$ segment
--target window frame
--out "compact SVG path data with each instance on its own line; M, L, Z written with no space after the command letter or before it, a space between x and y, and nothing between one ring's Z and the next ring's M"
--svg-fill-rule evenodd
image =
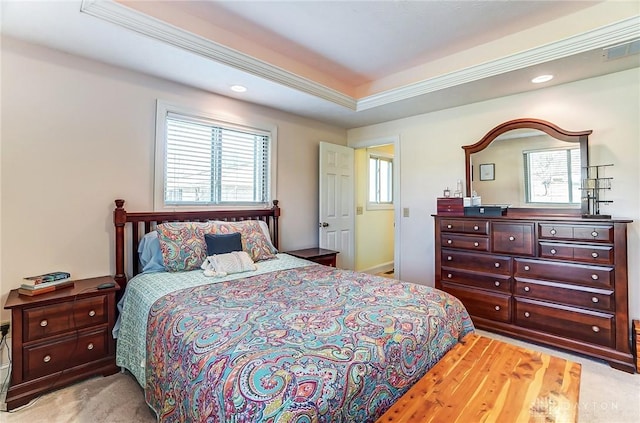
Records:
M395 207L395 193L394 180L395 164L393 155L377 152L367 151L367 199L366 206L367 210L393 210ZM370 168L370 162L372 158L387 161L391 163L391 172L389 172L390 181L389 182L389 187L391 191L392 202L372 202L369 196L372 179Z
M524 200L526 204L537 206L546 205L552 206L571 207L582 203L581 194L576 197L580 200L576 202L574 196L573 189L574 181L571 170L572 164L571 155L572 151L577 151L580 156L580 147L572 146L568 147L556 147L543 149L529 150L523 151L523 173L525 190L524 193L525 197ZM567 165L566 169L567 173L567 192L569 196L569 200L573 199L575 201L562 202L557 202L531 201L531 190L530 159L530 154L550 152L552 151L561 151L565 153L567 157ZM577 181L581 183L581 178Z
M225 210L241 210L265 208L271 208L273 200L277 198L277 128L275 124L262 122L250 115L243 119L236 116L232 117L195 109L158 99L156 103L156 119L154 169L154 192L153 197L154 211ZM230 129L255 130L270 133L269 150L269 177L267 201L262 205L254 203L245 205L228 203L222 204L165 204L165 190L167 155L167 126L166 121L169 113L186 116L195 119L202 119Z

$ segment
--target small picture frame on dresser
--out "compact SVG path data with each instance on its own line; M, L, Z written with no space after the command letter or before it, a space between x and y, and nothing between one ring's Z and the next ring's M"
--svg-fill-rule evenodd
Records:
M480 164L479 167L479 177L480 181L490 181L495 180L495 164L493 163L489 163L487 164Z

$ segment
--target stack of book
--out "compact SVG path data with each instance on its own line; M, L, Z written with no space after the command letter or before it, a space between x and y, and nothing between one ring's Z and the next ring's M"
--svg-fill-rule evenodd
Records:
M33 296L51 292L66 288L70 288L74 286L74 283L71 279L70 273L66 272L57 271L55 272L48 273L41 275L33 276L24 278L23 282L17 292L21 295Z

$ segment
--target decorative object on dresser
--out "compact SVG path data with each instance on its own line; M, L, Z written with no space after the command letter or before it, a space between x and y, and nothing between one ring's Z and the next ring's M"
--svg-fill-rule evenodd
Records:
M332 267L336 267L336 263L337 257L338 252L336 251L320 248L308 248L299 250L287 251L286 253L293 256L300 258L306 259L314 262Z
M587 178L583 179L581 188L587 203L587 213L583 215L583 217L592 218L590 217L601 218L612 218L608 215L600 214L600 204L609 204L614 201L604 200L603 195L604 191L611 189L611 183L612 177L605 177L605 169L608 167L613 166L611 163L607 165L585 166Z
M119 288L109 276L74 281L75 287L30 297L19 295L17 288L10 292L4 307L11 310L12 350L12 369L10 386L6 396L7 409L10 410L23 405L47 391L64 386L76 381L96 375L109 375L118 372L115 362L115 344L112 333L116 317L115 293ZM111 288L97 290L99 286L111 282Z
M464 198L439 197L436 201L437 201L437 208L438 214L442 214L456 216L460 216L464 215Z

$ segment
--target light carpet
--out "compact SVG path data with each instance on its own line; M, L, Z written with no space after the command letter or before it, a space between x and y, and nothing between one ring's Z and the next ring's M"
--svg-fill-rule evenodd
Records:
M143 391L132 376L127 373L120 373L107 377L94 378L42 396L26 406L9 413L5 412L0 413L0 422L34 422L117 423L152 423L156 421L154 413L149 409L144 400ZM579 423L636 423L640 421L640 375L627 373L610 368L606 363L508 338L483 331L477 331L481 335L491 337L523 347L540 351L582 364L579 409Z

